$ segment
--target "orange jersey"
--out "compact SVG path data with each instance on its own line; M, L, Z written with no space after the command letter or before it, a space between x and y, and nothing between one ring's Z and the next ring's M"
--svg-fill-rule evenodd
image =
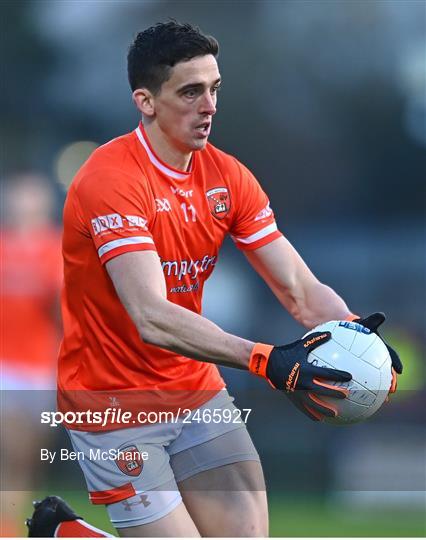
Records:
M64 211L64 234L63 243L65 286L62 301L64 337L59 359L59 390L106 390L112 400L114 392L136 390L181 391L179 404L183 407L195 408L213 396L203 396L204 391L217 392L225 386L216 365L198 361L147 344L142 341L135 326L120 301L104 266L106 262L126 252L153 250L159 255L166 282L168 300L196 313L201 314L203 285L216 265L219 250L226 235L230 234L238 247L244 250L263 246L280 236L268 199L251 172L234 158L208 144L203 151L194 152L190 171L184 172L171 168L156 156L141 125L133 132L113 140L96 150L76 175L68 194Z
M17 370L23 370L26 376L43 377L52 376L55 371L55 359L57 355L60 339L57 308L62 281L62 266L60 242L60 233L53 225L22 233L9 229L3 230L0 246L1 316L1 360L5 365Z

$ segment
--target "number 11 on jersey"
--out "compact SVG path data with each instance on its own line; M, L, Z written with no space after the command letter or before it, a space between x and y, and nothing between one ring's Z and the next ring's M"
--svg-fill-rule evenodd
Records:
M196 222L197 218L196 217L196 210L195 208L192 204L182 203L181 206L185 219L186 222L193 221L191 222Z

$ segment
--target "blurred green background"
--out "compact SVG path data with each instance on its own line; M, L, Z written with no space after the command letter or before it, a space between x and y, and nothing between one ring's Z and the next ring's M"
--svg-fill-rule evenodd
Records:
M377 509L349 509L327 504L319 498L309 497L283 497L273 493L269 495L270 515L270 536L279 537L424 537L426 533L424 512L417 510L398 509L390 511L385 508ZM86 493L82 492L56 492L68 501L77 512L93 525L112 534L117 534L110 524L105 508L89 505ZM37 496L44 497L41 491Z

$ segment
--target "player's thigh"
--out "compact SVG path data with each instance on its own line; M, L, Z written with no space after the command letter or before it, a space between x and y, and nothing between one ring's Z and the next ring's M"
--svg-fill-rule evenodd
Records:
M174 510L156 521L137 526L118 529L118 533L122 537L200 537L200 534L184 504L181 502Z
M179 487L186 507L202 536L225 537L263 537L268 536L268 514L266 493L263 480L263 474L260 463L256 461L244 461L223 466L200 473L180 483Z
M268 529L268 517L264 478L258 454L244 425L239 428L229 431L171 456L170 462L184 502L199 531L202 536L266 536Z

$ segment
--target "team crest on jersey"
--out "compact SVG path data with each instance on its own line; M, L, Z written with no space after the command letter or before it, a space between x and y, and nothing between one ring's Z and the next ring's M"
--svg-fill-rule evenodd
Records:
M141 454L135 445L132 445L119 449L118 456L115 462L118 467L120 471L127 475L132 476L138 476L141 474L143 467L143 460Z
M225 187L218 187L210 190L206 192L206 194L212 215L218 219L222 219L226 217L230 210L231 204L230 195L228 189Z

